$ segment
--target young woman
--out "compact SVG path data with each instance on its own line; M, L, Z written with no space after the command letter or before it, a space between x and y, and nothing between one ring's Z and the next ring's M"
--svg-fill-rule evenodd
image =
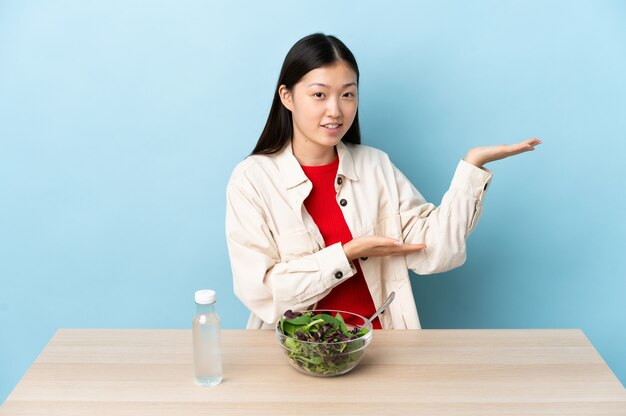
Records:
M337 37L317 33L300 39L290 50L283 63L268 120L253 153L235 167L227 188L226 233L235 293L251 312L247 328L271 328L285 311L315 308L346 310L368 317L382 304L390 292L395 291L396 297L387 310L374 321L374 328L421 328L408 276L408 268L419 274L440 273L462 265L466 257L466 240L480 217L486 189L492 175L483 164L531 150L541 141L531 139L512 145L485 146L471 149L457 167L449 189L438 207L426 202L423 197L382 151L361 144L358 116L359 72L355 57Z

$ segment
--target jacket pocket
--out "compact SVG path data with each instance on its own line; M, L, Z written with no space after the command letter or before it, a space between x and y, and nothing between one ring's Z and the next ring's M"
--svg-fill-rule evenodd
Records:
M317 244L308 231L292 233L284 233L280 235L275 235L275 239L278 249L281 261L287 261L299 258L305 255L311 254L317 251Z
M397 239L402 241L402 230L400 216L399 214L391 214L391 215L384 217L378 221L374 227L373 232L374 235L384 237Z

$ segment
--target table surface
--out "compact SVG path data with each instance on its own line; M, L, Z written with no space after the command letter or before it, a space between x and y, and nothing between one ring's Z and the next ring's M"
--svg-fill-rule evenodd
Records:
M316 378L299 373L288 365L271 330L222 330L223 383L213 388L198 388L193 382L191 330L61 329L54 336L0 409L0 415L204 415L244 415L248 414L295 415L450 415L454 414L491 415L626 415L626 391L582 332L577 330L375 330L372 342L359 366L346 375L329 378Z

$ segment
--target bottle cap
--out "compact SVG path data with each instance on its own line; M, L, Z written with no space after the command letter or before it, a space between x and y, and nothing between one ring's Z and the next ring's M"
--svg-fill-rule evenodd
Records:
M216 292L213 290L199 290L195 292L195 302L199 304L210 304L215 302L216 300Z

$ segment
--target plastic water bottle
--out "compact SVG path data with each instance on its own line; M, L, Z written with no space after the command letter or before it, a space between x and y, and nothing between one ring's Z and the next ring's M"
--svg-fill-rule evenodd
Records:
M222 380L222 372L220 342L220 318L215 309L216 293L212 290L200 290L195 292L195 301L197 308L197 312L192 322L193 344L195 382L197 385L205 387L218 385Z

